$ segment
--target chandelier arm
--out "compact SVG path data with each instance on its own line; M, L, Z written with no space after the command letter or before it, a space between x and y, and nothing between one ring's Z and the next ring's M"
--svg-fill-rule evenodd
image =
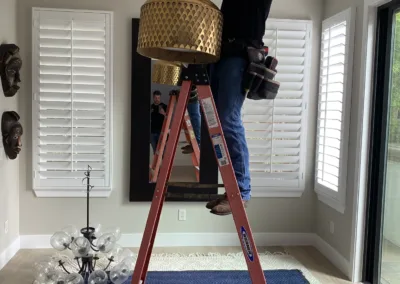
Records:
M79 269L82 269L82 267L79 261L79 258L75 258L77 262Z
M107 266L106 267L105 269L104 267L104 271L106 271L109 267L113 261L114 260L110 260Z
M86 264L82 264L84 265L80 266L80 269L79 274L83 274L81 273L85 272L86 266ZM79 264L79 261L78 262Z
M90 241L89 241L91 245L92 250L96 252L99 252L99 248L98 250L95 245Z
M60 260L59 264L62 268L67 274L71 274L65 267L64 265L65 263L61 261Z

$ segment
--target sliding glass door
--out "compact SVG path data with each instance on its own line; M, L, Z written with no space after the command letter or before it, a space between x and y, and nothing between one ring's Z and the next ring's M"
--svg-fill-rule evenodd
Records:
M378 21L375 84L372 125L369 190L368 195L368 212L366 238L365 269L365 281L371 283L391 284L400 283L400 1L394 1L378 9Z

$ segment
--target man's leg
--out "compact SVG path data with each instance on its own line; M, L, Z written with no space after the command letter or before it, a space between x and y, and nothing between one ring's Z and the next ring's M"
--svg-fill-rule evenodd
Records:
M159 133L151 133L151 143L153 151L153 153L154 155L157 149L159 139L160 135Z
M238 57L221 59L214 67L211 73L212 89L222 127L229 151L231 157L232 163L241 193L242 199L248 202L251 198L251 192L249 162L249 152L245 135L245 131L241 117L241 113L245 97L242 91L242 81L247 63L245 59ZM215 206L213 207L211 212L218 215L226 215L231 213L229 202L225 199L214 201ZM211 207L209 203L207 207Z
M200 106L199 102L195 102L193 103L189 103L187 107L191 122L197 142L200 148L201 138L201 117ZM182 153L188 154L193 152L193 147L190 145L183 147L184 152Z

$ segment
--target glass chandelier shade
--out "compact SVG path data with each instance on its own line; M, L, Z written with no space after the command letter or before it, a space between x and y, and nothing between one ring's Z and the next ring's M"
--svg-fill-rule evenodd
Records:
M90 274L89 278L88 279L88 284L108 284L108 276L106 272L102 270L97 270Z
M76 226L72 225L65 227L64 227L61 231L65 233L72 238L76 238L79 237L80 234Z
M83 277L80 274L76 273L71 273L73 274L66 275L65 280L65 284L85 284Z
M110 280L111 282L115 284L122 284L128 280L130 274L130 270L128 266L124 263L123 262L116 265L110 272L110 276L109 274Z
M119 241L121 237L121 229L118 227L111 227L106 229L102 232L103 236L105 234L112 234L115 238L116 241Z
M116 237L111 233L105 233L107 234L103 234L97 241L97 246L99 251L106 254L112 251L116 243Z
M91 248L89 240L83 237L78 237L72 242L71 247L72 252L75 256L76 257L84 257L88 255Z
M71 243L72 242L72 238L67 233L60 231L58 232L56 232L51 238L50 242L53 248L59 251L63 251L67 249Z

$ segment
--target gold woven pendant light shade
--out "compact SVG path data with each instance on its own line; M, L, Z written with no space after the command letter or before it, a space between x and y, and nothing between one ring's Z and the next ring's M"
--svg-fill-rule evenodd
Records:
M191 64L206 64L218 61L220 56L223 19L222 15L217 6L208 0L147 0L141 9L138 49L138 53L146 57L165 61L186 63Z
M163 61L156 61L153 67L152 79L153 83L161 84L166 85L177 86L179 83L181 73L182 69L181 65L179 63L175 63Z

